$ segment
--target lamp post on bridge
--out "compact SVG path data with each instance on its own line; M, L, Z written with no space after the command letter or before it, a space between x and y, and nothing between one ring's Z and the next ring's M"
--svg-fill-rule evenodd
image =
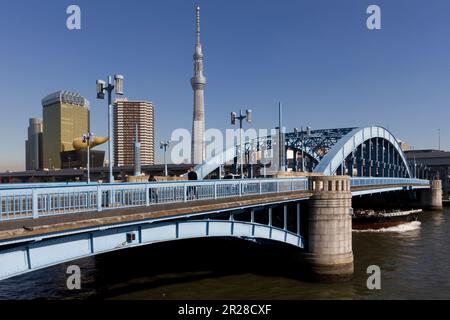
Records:
M108 76L108 84L106 87L106 82L102 80L96 80L97 94L97 99L104 100L106 91L108 94L108 139L109 171L109 182L114 184L113 165L113 126L112 103L112 93L115 89L115 95L123 96L123 83L124 77L118 74L114 76L114 85L112 80L112 76Z
M301 167L302 172L305 172L305 165L304 156L304 152L305 144L304 146L305 133L303 129L303 127L301 127L300 131L301 149L302 166ZM306 137L309 137L311 128L310 127L306 127ZM294 128L294 132L297 139L299 131L298 128Z
M87 183L90 184L90 143L94 135L92 135L94 134L90 132L86 134L83 134L83 143L86 143L87 147Z
M297 150L294 155L295 159L295 170L298 171L297 154ZM294 128L294 134L296 139L298 138L299 130L298 128ZM303 140L301 139L301 150L302 164L303 162ZM303 166L301 167L303 168ZM303 169L301 170L303 171Z
M168 176L168 172L167 161L166 156L167 150L170 144L170 141L161 141L160 144L160 149L163 149L164 151L164 162L165 174L166 178Z
M253 122L252 121L252 111L251 109L247 109L244 115L241 108L239 112L239 117L236 112L231 112L231 124L234 125L236 124L236 120L239 120L240 128L240 147L239 145L240 153L240 163L241 179L245 178L244 177L244 151L243 126L243 121L245 120L249 123Z

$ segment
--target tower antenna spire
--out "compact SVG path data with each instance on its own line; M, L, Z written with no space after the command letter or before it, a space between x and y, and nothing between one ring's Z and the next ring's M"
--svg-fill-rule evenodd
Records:
M200 7L196 5L196 36L197 36L194 55L194 75L191 79L191 83L194 94L194 107L192 128L191 147L191 164L201 164L205 159L205 132L204 99L204 91L206 84L206 79L203 73L204 71L202 47L200 40Z
M200 44L200 8L198 5L196 8L196 30L197 40L197 44Z

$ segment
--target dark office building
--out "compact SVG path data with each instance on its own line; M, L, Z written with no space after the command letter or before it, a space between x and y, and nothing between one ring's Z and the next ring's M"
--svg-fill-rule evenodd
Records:
M26 170L38 170L43 168L43 145L42 141L43 131L43 124L42 119L32 118L29 119L28 134L28 138L25 143L26 147L25 153L26 155Z
M62 167L62 169L73 168L87 168L87 149L82 149L80 150L76 150L61 152L60 156ZM103 167L105 152L97 150L90 150L90 168L96 168Z
M445 199L449 198L450 194L450 152L435 150L412 150L404 152L410 165L411 171L414 177L429 179L432 179L437 177L442 180L443 192Z

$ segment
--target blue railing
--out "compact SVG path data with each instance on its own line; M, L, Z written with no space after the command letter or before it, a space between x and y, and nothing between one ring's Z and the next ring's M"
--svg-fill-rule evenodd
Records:
M388 178L382 177L378 178L374 177L353 177L349 180L351 180L351 187L369 186L384 185L430 185L430 181L428 180L417 179L403 178Z
M307 178L287 178L285 179L259 179L203 181L189 182L185 181L173 182L147 183L94 184L88 185L80 183L76 184L53 184L13 185L9 189L6 184L0 187L0 221L4 221L57 215L106 210L120 208L149 206L159 204L180 203L201 200L209 200L265 194L289 192L294 191L305 191L309 189L309 183ZM386 185L430 185L428 180L400 178L383 178L351 177L351 187Z
M0 189L0 221L5 221L30 218L37 218L47 216L106 210L120 208L147 206L158 204L178 203L202 200L210 200L266 194L308 190L308 178L293 178L291 179L259 179L237 180L220 180L214 181L143 183L132 184L126 183L122 184L87 184L55 185L49 186L45 184L26 186L13 185L10 190L3 185Z

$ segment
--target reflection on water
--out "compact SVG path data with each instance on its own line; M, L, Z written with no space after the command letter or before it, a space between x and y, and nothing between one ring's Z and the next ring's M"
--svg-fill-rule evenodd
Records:
M0 282L0 299L7 299L166 299L420 299L450 299L450 210L436 213L424 212L420 217L420 221L382 231L353 233L353 244L355 259L355 275L353 280L345 283L325 284L309 282L302 278L297 263L291 258L297 249L270 245L261 246L252 242L222 239L175 242L112 253L70 263L79 265L82 270L82 291L69 291L66 287L66 271L68 263ZM371 265L380 265L382 273L382 291L369 291L366 287L366 268Z

